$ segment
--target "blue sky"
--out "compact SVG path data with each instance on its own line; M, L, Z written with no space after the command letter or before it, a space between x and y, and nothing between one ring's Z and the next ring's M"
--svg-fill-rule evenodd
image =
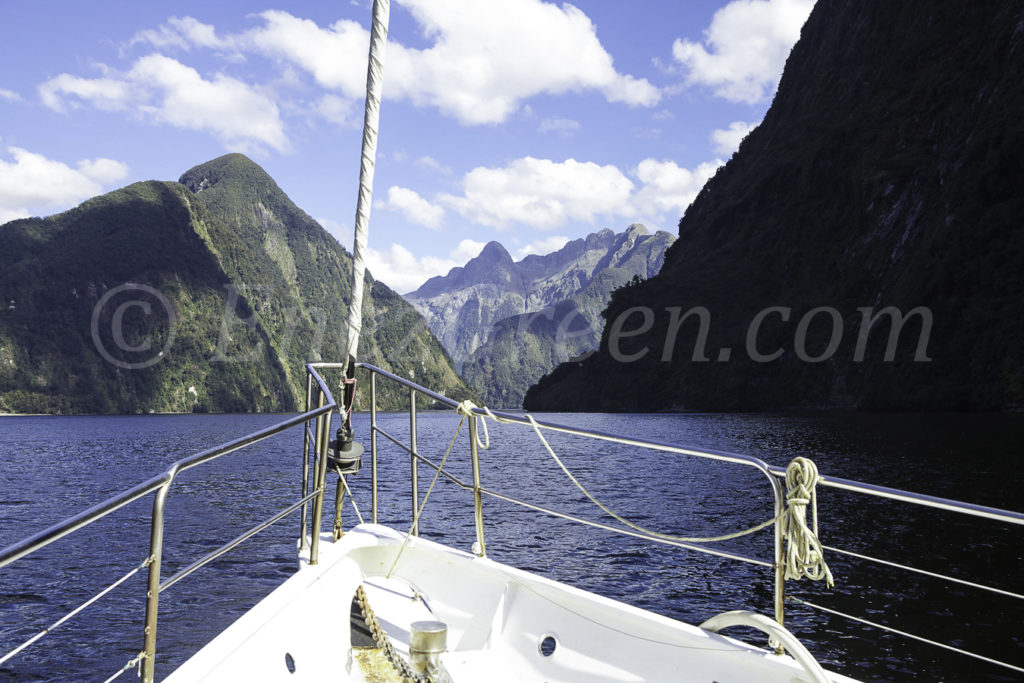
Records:
M786 57L814 0L582 0L574 4L521 0L395 0L392 4L370 239L370 269L401 293L469 259L489 240L498 239L517 257L545 252L603 227L619 231L634 222L676 233L676 223L701 186L767 111ZM244 2L73 2L0 0L0 223L22 216L55 214L95 195L144 179L174 180L188 168L230 151L242 151L267 170L293 200L349 247L355 206L370 7L368 1L262 3Z

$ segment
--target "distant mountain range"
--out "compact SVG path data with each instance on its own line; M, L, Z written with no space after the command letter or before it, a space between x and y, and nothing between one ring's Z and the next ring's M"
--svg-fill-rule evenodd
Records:
M527 410L623 410L830 408L960 410L1024 409L1024 87L1024 25L1021 2L947 3L924 0L823 0L816 4L788 60L776 96L762 123L748 135L733 158L708 182L679 223L679 235L658 275L616 293L604 315L609 320L597 354L559 367L528 392Z
M291 411L303 405L305 393L304 363L310 360L340 360L351 292L351 256L309 216L296 207L260 167L242 155L230 154L188 170L178 182L144 181L88 201L74 209L51 217L16 220L0 228L0 412L88 413ZM418 313L396 293L368 276L360 358L413 378L457 399L473 396L454 371L449 356L425 326ZM382 408L407 405L407 393L381 385L377 394Z
M607 229L570 242L556 252L544 255L530 255L516 262L499 242L489 242L479 255L462 267L452 269L446 276L432 278L405 298L416 307L480 397L493 407L520 407L527 388L559 363L596 348L603 328L602 312L613 290L634 280L653 276L662 265L665 251L675 239L667 232L649 233L645 227L636 223L618 235Z

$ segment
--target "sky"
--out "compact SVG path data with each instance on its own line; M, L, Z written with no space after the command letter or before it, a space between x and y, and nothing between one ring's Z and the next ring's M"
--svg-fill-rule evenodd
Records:
M784 65L815 0L581 0L573 4L523 0L393 0L384 71L384 90L367 263L375 276L403 294L475 256L489 240L500 240L517 260L530 253L547 253L603 227L619 232L633 223L671 232L701 187L767 112ZM265 2L179 0L173 4L130 1L0 0L0 221L58 213L94 196L140 180L175 180L189 168L229 152L243 152L263 167L294 202L351 249L356 200L371 9L367 0Z

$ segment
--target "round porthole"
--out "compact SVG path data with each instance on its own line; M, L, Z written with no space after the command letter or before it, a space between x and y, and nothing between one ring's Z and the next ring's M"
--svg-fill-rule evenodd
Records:
M295 673L296 669L295 661L293 657L290 653L286 653L285 658L285 663L289 673Z
M538 647L540 654L544 657L548 657L552 656L556 649L557 645L557 641L553 635L545 635L540 641Z

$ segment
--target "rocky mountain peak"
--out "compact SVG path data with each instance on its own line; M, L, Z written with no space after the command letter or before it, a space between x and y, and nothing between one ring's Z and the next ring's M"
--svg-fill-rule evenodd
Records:
M182 174L178 181L194 193L199 193L211 187L226 183L236 187L257 184L272 184L276 189L276 184L263 168L241 153L230 153L193 167Z
M626 229L625 233L635 239L636 237L650 234L647 228L643 224L637 223L633 223Z
M635 224L619 235L607 228L568 243L553 253L528 255L516 263L501 243L492 241L463 267L452 269L446 276L433 278L406 297L425 317L432 329L458 365L487 343L495 324L513 316L539 311L570 298L587 288L607 268L622 268L630 272L626 279L636 275L648 278L662 264L664 251L673 239L666 233L653 242L643 226ZM617 275L606 282L617 282L621 278ZM599 297L607 296L608 292L600 292Z

